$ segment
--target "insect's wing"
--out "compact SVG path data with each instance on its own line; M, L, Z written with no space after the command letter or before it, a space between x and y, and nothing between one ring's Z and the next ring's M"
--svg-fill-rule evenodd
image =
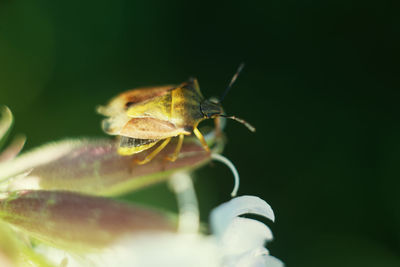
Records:
M111 100L106 106L102 106L98 107L97 112L105 116L115 116L127 110L132 106L149 100L155 98L160 97L166 94L171 90L176 87L172 85L167 85L166 86L143 88L139 88L127 91L119 95Z
M120 144L118 149L118 153L121 155L130 155L135 154L148 149L155 145L159 140L149 139L137 139L129 137L123 136L122 136L120 140Z
M178 127L174 124L168 121L164 121L159 119L153 118L149 118L145 117L143 118L131 118L122 128L118 134L124 136L140 139L153 139L157 140L175 136L182 134L190 135L191 133L180 127Z
M126 112L127 116L135 118L142 117L149 117L172 122L178 125L185 122L186 118L191 116L188 113L189 109L193 107L196 111L200 111L199 108L200 103L203 99L198 83L196 79L189 79L189 80L163 94L131 105ZM197 118L199 114L195 114Z

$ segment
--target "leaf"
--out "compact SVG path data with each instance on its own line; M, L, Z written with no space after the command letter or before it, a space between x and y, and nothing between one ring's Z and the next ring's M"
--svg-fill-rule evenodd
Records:
M1 222L0 225L0 266L6 266L4 267L13 266L17 262L18 256L18 248L15 236L13 236L13 232L10 227Z
M5 223L0 222L0 266L3 267L28 266L51 267L55 266L51 264L40 255L33 251L29 243L24 241L10 226Z
M1 116L0 119L0 150L3 145L5 141L11 127L13 123L13 117L11 112L8 107L4 106L3 105L0 109Z

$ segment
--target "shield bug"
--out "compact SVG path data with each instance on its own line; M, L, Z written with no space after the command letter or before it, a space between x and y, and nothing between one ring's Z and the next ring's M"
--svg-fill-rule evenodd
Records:
M232 116L228 116L224 114L221 103L225 96L232 86L242 69L244 64L241 64L221 97L218 101L208 100L203 97L197 79L192 78L178 86L165 86L133 89L122 93L114 98L105 106L100 106L97 111L108 118L104 119L102 123L102 128L107 134L120 136L120 144L118 150L119 154L124 155L131 155L149 149L162 140L162 143L141 161L137 161L138 164L144 164L150 161L170 142L171 138L175 137L179 137L174 153L166 159L170 161L175 161L179 154L185 135L190 135L193 133L200 141L206 151L210 151L208 146L203 136L197 127L200 122L206 119L215 119L217 124L219 117L223 117L235 120L243 124L253 132L255 128L243 120Z

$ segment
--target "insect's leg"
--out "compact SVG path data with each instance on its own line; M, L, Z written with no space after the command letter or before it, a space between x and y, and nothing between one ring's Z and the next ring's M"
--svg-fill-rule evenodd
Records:
M220 117L216 117L214 120L215 126L215 135L216 137L220 137L222 132L221 131L221 124Z
M193 131L193 132L200 141L204 149L208 152L210 152L210 150L203 136L199 130L198 130L196 126Z
M170 157L169 155L166 159L172 162L174 162L178 157L183 143L184 137L183 133L182 135L181 133L179 136L179 139L176 147L174 152Z
M153 159L166 145L170 142L171 138L168 138L164 140L163 143L154 150L142 160L141 161L137 159L136 158L135 163L139 164L140 165L147 163Z

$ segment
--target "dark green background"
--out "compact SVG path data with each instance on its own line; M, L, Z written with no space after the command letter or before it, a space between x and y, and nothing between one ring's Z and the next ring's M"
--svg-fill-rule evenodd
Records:
M26 1L0 0L0 103L8 105L17 117L14 133L25 133L28 137L27 148L66 137L91 136L104 136L99 125L101 117L95 113L95 107L123 90L139 86L181 83L192 75L198 77L205 96L219 96L240 62L245 61L247 66L223 104L228 113L245 118L258 128L254 135L239 123L229 122L226 132L229 139L224 154L234 162L241 175L240 193L260 196L273 206L277 219L275 225L267 221L277 238L267 247L290 266L400 266L400 185L399 181L400 135L399 116L400 5L393 1L352 1L348 0L306 1L281 0L247 1ZM232 177L228 169L217 163L196 172L196 184L204 221L211 208L228 199L232 184ZM174 208L174 198L164 184L128 196L132 199Z

